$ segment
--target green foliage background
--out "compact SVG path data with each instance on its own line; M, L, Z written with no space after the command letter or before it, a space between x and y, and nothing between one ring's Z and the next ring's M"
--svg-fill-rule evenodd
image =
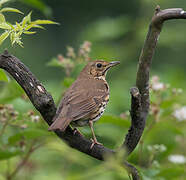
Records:
M61 24L60 26L50 25L45 31L37 29L38 33L27 37L23 35L24 48L12 47L7 39L0 47L1 52L6 48L13 54L22 60L41 81L51 93L57 104L65 90L77 75L82 67L81 63L75 63L75 68L68 79L64 68L54 67L57 54L63 54L66 58L66 46L73 46L76 52L81 44L86 40L92 43L91 51L88 55L93 59L120 60L121 64L110 71L107 76L111 92L111 98L106 110L105 114L95 126L95 130L99 141L109 148L117 149L121 144L130 125L129 111L130 107L130 101L129 88L135 85L135 80L138 58L146 36L148 26L157 4L163 9L181 7L186 9L186 1L162 0L151 1L145 0L138 1L134 0L129 1L117 0L96 0L92 1L82 0L77 1L71 0L42 0L19 0L11 2L8 6L16 8L27 14L32 10L32 19L50 19ZM105 179L112 180L129 179L125 170L118 165L119 159L108 159L108 162L100 162L88 156L70 148L62 142L52 133L47 131L47 125L37 117L38 114L24 94L22 89L10 78L0 77L6 81L0 81L0 180L3 180L10 176L34 147L35 152L31 152L28 161L11 179L31 180L42 179L64 180ZM185 141L186 135L186 121L178 121L173 115L174 109L184 106L186 101L185 91L186 87L185 79L186 73L185 69L186 65L185 57L186 39L185 35L186 25L185 19L166 22L163 28L153 60L151 76L158 75L166 87L159 91L151 91L152 108L142 140L136 149L128 159L132 163L138 168L144 180L160 180L170 179L175 180L186 179L186 163L174 163L169 160L170 155L180 154L186 157L186 145ZM22 19L21 15L6 14L11 23ZM85 136L91 137L89 127L80 129ZM6 130L2 129L7 122ZM180 93L179 88L184 90Z

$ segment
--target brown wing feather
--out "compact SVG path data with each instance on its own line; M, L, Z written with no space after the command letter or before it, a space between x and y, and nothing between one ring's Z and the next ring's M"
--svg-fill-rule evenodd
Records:
M73 111L69 112L69 114L68 115L73 118L73 121L83 118L87 116L98 107L98 103L97 105L96 103L93 99L89 98L90 99L84 100L81 102L73 104L71 104L71 110Z
M48 130L50 131L53 130L59 129L63 131L66 129L66 128L70 123L72 119L65 116L65 113L66 115L69 108L69 105L64 106L63 103L61 104L60 105L57 111L53 121L54 121L51 126L50 126Z
M65 94L59 106L55 118L54 116L54 121L52 125L50 126L49 130L53 130L58 129L64 131L71 121L75 121L85 117L89 115L89 114L97 109L101 101L102 102L103 101L103 97L109 93L103 82L96 80L90 80L92 81L85 80L83 84L82 83L83 80L81 78L81 83L77 80L75 81Z

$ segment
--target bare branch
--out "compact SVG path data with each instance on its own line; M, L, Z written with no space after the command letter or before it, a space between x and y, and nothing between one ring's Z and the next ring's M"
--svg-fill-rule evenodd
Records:
M135 148L139 141L144 129L145 125L143 120L141 116L141 109L142 111L141 102L141 96L139 92L138 88L134 87L130 89L131 97L131 109L130 113L131 117L132 120L130 129L129 129L128 133L125 138L125 140L123 146L127 151L127 155L131 153Z
M132 89L131 93L132 97L131 112L131 117L132 121L131 126L125 139L123 146L126 147L128 154L129 154L134 150L140 139L142 135L145 125L146 120L149 110L149 74L152 61L152 57L153 57L159 36L164 22L168 20L175 19L186 19L186 13L183 9L179 8L160 10L160 6L156 6L155 13L150 24L148 32L141 54L139 58L139 62L137 71L136 82L136 86L139 90L139 96L135 97L133 93L133 91L137 91L138 93L138 90Z

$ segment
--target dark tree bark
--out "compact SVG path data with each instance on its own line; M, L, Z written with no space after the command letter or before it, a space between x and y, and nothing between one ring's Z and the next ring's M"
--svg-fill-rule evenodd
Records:
M132 176L134 180L139 180L140 178L137 169L126 161L126 156L130 154L134 150L138 143L140 139L144 129L146 120L149 110L149 75L152 58L154 53L158 38L162 28L164 21L172 19L186 19L186 12L181 9L169 9L161 10L157 6L155 14L152 19L146 39L139 60L136 79L136 87L131 88L131 126L126 136L123 145L120 147L128 152L127 153L123 160L124 164L123 165ZM49 125L51 125L54 116L56 112L56 107L53 100L51 95L48 93L44 87L25 65L17 58L15 56L8 54L8 51L6 51L0 55L0 67L10 73L13 77L20 85L22 87L32 103L35 107L41 114L43 118L47 123ZM104 160L105 155L113 155L117 152L100 145L94 145L92 149L90 149L92 142L84 137L78 133L74 134L72 129L69 126L64 133L58 130L55 132L58 137L66 142L69 146L100 160Z

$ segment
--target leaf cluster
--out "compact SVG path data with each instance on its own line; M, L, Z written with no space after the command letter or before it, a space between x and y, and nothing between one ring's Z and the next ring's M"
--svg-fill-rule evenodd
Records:
M50 20L40 20L40 19L33 21L31 20L31 16L32 12L31 12L23 18L21 22L17 22L14 24L12 24L6 20L4 13L7 12L11 12L23 14L20 10L13 8L9 7L1 8L4 3L10 1L8 0L1 0L0 3L0 30L1 28L4 32L0 35L0 46L9 36L12 45L17 44L22 47L23 47L22 36L23 34L27 34L29 35L34 34L37 32L35 31L31 31L32 28L37 28L44 29L44 27L40 25L49 24L59 24L55 22Z

